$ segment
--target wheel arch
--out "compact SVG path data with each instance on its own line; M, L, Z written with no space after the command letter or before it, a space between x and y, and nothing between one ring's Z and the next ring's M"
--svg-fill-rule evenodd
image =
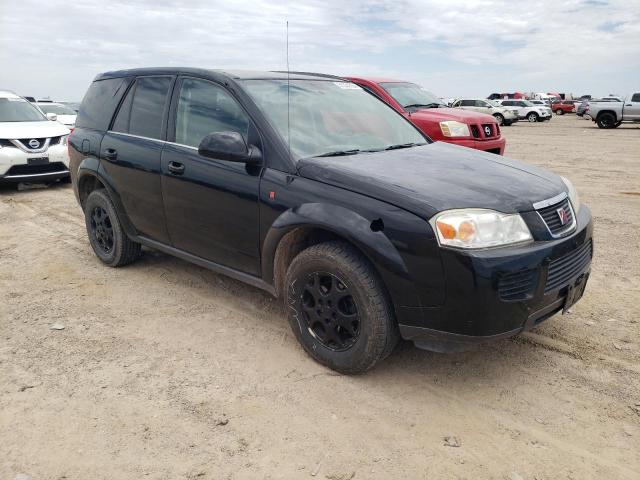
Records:
M407 276L408 270L400 253L385 233L383 219L368 220L357 213L340 206L315 203L303 205L283 212L276 220L265 236L262 248L262 270L263 280L273 284L277 297L283 293L287 268L296 255L309 246L328 240L340 240L349 244L366 258L381 278L382 282L396 304L406 304L408 292L406 286L399 287L398 279Z

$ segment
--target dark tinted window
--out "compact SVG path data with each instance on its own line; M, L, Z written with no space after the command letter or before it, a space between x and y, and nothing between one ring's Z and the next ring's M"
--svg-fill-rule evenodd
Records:
M197 147L205 136L213 132L233 131L242 134L244 138L248 140L249 119L245 113L232 96L222 88L208 81L192 79L185 79L182 83L177 106L175 142L180 144Z
M100 130L106 130L108 127L114 112L120 99L124 93L125 88L129 81L128 77L111 79L96 81L90 86L81 104L76 121L76 127L89 128Z
M640 93L636 93L632 95L631 101L634 102L640 102Z
M172 77L141 77L136 80L135 90L130 115L128 133L144 137L160 139L162 135L161 129L163 121L163 115L167 98L167 94L172 81Z
M475 106L475 101L473 100L463 100L460 102L460 106Z
M112 127L111 130L116 132L129 133L129 124L130 114L133 97L135 90L135 85L129 89L126 97L120 107L117 114Z

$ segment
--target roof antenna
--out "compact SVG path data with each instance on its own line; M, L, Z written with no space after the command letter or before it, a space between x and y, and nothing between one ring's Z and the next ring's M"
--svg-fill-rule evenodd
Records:
M286 58L287 80L287 129L288 151L290 157L291 155L291 149L290 126L290 79L289 56L289 23L287 19L286 24Z

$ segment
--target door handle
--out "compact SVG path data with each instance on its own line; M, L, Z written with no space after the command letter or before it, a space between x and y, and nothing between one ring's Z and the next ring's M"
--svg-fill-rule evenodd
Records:
M177 162L171 161L168 164L168 171L176 175L181 175L184 173L185 169L185 165Z
M107 148L104 155L106 159L111 160L113 161L117 159L117 152L115 149L111 148Z

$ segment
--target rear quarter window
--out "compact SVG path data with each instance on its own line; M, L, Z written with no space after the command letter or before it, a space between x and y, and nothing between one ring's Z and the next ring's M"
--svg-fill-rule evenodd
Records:
M106 131L116 108L129 82L129 78L115 78L110 79L94 81L89 88L80 106L76 122L76 127L93 129Z

